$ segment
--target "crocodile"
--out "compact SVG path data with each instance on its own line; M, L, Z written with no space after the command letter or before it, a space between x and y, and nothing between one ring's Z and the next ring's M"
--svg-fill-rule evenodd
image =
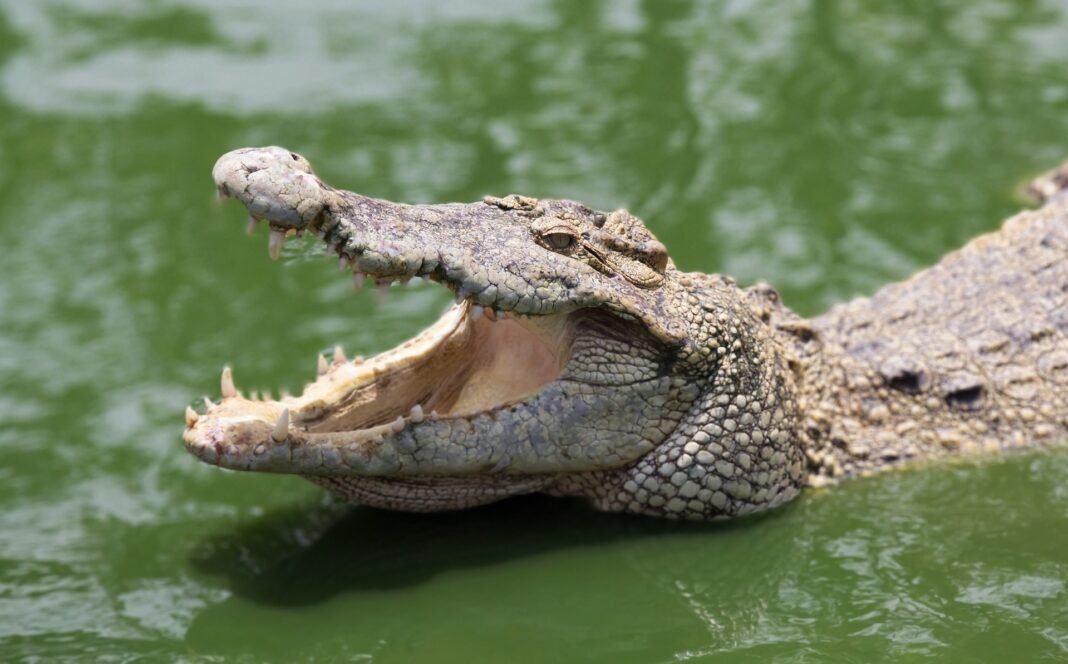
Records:
M433 326L397 347L367 359L319 355L316 378L297 396L262 398L237 391L229 366L221 374L221 401L186 411L185 445L199 460L229 469L301 475L350 503L407 511L455 510L532 492L582 497L601 510L692 520L734 517L783 505L805 489L929 459L1004 452L1068 439L1068 175L1068 164L1035 181L1032 191L1042 206L1019 214L910 278L808 320L790 311L766 283L743 287L725 275L681 272L641 220L624 210L601 212L574 201L510 195L464 204L408 205L363 196L324 184L303 156L280 147L237 149L219 158L212 171L219 196L237 198L250 212L250 231L266 219L269 255L276 259L287 237L313 232L359 287L373 282L382 290L417 277L444 285L456 299Z

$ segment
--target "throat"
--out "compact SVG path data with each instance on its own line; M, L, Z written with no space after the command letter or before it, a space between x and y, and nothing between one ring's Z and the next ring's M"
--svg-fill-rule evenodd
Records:
M475 413L493 404L516 402L531 395L559 376L567 360L567 325L563 316L553 316L542 319L528 319L522 322L511 319L485 324L478 332L469 373L456 400L442 413L459 414Z
M461 313L446 314L445 321L412 340L369 361L351 376L329 373L321 377L307 393L320 395L316 402L317 416L303 418L303 422L312 432L353 431L390 423L400 417L466 417L521 401L559 377L568 360L574 330L566 314L524 318L475 316L461 304Z

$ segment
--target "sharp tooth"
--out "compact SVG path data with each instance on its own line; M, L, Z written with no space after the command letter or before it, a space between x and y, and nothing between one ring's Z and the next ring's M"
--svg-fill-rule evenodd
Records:
M339 258L339 270L345 270L350 268L351 260L347 255L343 254Z
M408 277L404 277L399 280L399 285L403 287L408 285L410 278Z
M338 345L334 347L333 360L336 363L344 363L348 360L345 355L341 346Z
M269 235L268 248L269 257L273 260L277 260L280 255L285 237L285 232L278 230L272 228Z
M205 405L207 411L211 411L209 410L214 407L215 404L206 396L205 395L202 399Z
M289 416L289 408L283 409L283 410L281 415L277 421L270 435L275 442L283 442L288 438Z
M320 354L318 357L317 370L319 375L323 375L329 371L329 365L324 356Z
M426 279L422 276L420 275L416 275L411 278L411 281L415 282L417 284L421 284L425 283Z
M288 390L284 388L280 390L280 399L283 400L290 399L291 395Z
M497 318L497 313L494 309L487 307L483 312L485 317L492 322L496 322Z
M365 274L359 271L353 272L353 288L357 290L361 290L364 285L366 277Z
M232 372L229 366L225 366L222 372L220 389L223 399L237 397L238 394L233 381Z
M263 399L269 401L273 400L273 396L271 391L269 390L264 390L263 393Z
M221 202L225 200L227 196L223 191L221 187L216 189L216 201Z
M248 221L246 229L246 233L250 236L254 234L261 219L256 218L255 216L249 215Z
M352 361L354 365L358 365L362 364L365 360L362 356L355 356Z
M405 428L405 422L403 416L398 416L398 418L392 422L391 427L394 433L398 433Z
M439 419L439 415L437 411L436 410L432 410L430 416L431 420L436 421Z
M473 304L470 308L470 317L472 321L476 321L480 319L483 313L484 309L481 305Z
M415 423L419 423L423 421L424 415L421 405L417 404L411 407L410 416L411 421Z
M250 393L250 400L255 401L260 401L260 392L255 390Z
M462 291L461 290L457 290L455 294L455 301L458 305L464 301L465 297Z
M380 305L384 302L390 286L391 282L387 280L388 281L380 281L376 282L376 302Z
M195 410L191 406L187 406L185 412L185 422L187 427L191 427L197 423L199 417Z

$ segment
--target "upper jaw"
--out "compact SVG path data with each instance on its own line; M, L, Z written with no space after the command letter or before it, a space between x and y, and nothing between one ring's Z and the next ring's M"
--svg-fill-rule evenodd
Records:
M461 298L492 310L534 315L568 312L583 308L606 308L625 319L638 320L656 337L668 345L683 344L687 332L684 322L672 313L670 288L643 289L617 276L605 274L571 258L543 249L532 240L531 219L543 208L568 214L579 206L566 201L538 201L515 196L468 204L404 205L331 188L316 177L305 159L281 147L242 148L221 156L212 172L220 195L238 198L248 209L254 223L264 218L270 225L269 251L277 258L286 234L313 231L338 255L342 268L350 269L357 287L369 280L382 284L422 277L445 284Z

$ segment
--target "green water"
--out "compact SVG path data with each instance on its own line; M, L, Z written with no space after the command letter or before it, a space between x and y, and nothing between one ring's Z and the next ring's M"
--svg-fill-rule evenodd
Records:
M314 374L316 352L337 342L363 354L393 346L433 320L448 299L442 289L413 287L378 305L370 294L353 294L333 264L294 244L278 264L267 260L265 237L245 238L239 205L215 206L209 172L215 157L233 147L276 143L303 152L333 184L406 201L474 200L488 193L572 197L602 208L626 206L646 219L683 268L732 273L744 282L767 279L806 315L910 273L1015 211L1014 186L1068 156L1068 3L1063 1L859 2L503 2L305 3L231 1L0 0L0 653L0 660L489 662L866 661L936 657L951 661L1063 661L1068 659L1068 460L1064 449L892 474L808 495L776 513L732 523L681 525L595 513L574 502L529 497L464 514L413 516L339 507L299 478L232 474L199 464L181 447L182 409L199 394L217 394L219 368L232 362L240 387L296 389Z

